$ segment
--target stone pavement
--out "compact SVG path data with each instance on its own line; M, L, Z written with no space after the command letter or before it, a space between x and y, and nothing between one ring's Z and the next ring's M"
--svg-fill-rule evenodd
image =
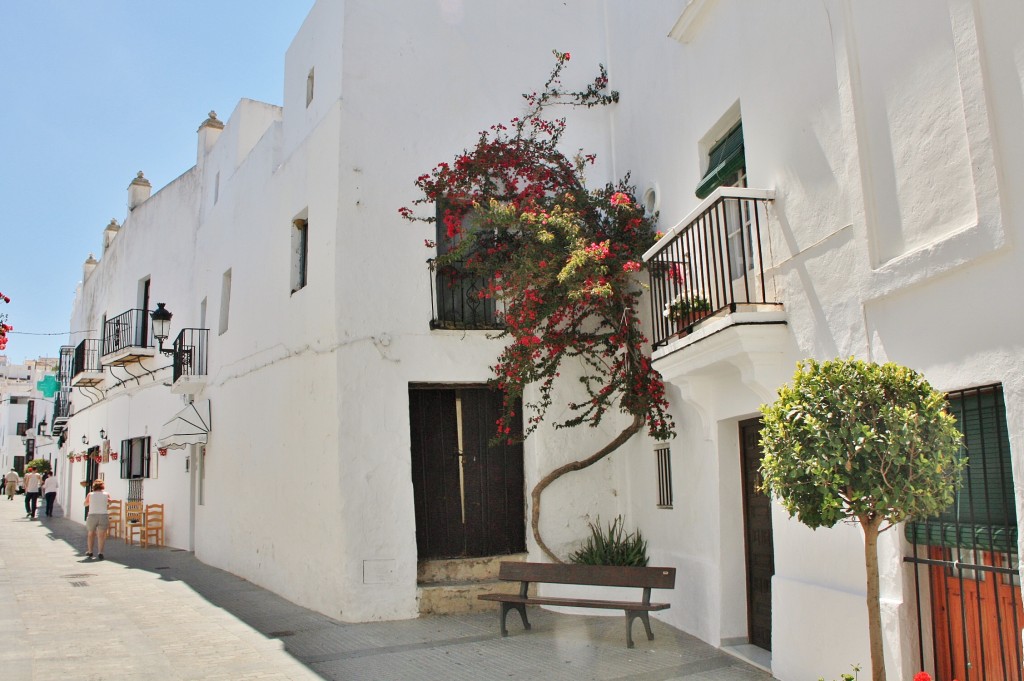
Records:
M12 501L0 497L0 678L5 681L280 680L492 680L771 681L771 676L664 624L654 621L655 640L649 643L640 632L634 650L624 647L624 617L572 616L531 609L531 632L524 632L514 612L509 618L510 636L503 639L498 632L497 613L427 617L397 622L343 623L295 605L240 578L197 561L189 551L128 546L118 539L107 542L104 562L84 558L85 527L60 517L26 520L21 496Z

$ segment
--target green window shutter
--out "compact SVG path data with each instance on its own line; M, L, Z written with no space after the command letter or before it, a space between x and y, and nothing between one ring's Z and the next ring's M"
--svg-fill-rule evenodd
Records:
M951 394L949 398L950 411L957 419L959 428L964 435L963 455L968 459L954 503L937 517L907 524L905 534L912 543L939 546L955 546L963 548L1015 553L1017 545L1017 524L1008 434L1002 386L990 386Z
M742 128L741 122L721 140L714 145L709 152L709 159L708 170L696 188L696 196L701 199L705 198L739 170L745 166L745 159Z

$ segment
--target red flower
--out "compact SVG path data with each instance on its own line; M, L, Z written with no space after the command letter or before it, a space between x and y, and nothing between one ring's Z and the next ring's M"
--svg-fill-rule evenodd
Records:
M614 206L625 205L630 205L631 203L630 197L626 194L622 192L616 192L611 195L610 199L610 203Z
M564 53L564 59L565 61L569 61L571 59L571 55L569 52L565 52L567 53Z
M641 268L641 264L636 261L628 261L623 264L623 270L627 272L638 272Z
M926 671L922 671L915 674L913 681L932 681L931 677Z

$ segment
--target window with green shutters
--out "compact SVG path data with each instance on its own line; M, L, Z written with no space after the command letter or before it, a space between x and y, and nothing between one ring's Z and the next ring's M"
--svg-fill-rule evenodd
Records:
M742 123L737 123L724 137L713 145L709 151L709 158L707 171L696 188L696 197L703 199L720 186L742 186L738 179L745 174L745 158L742 127Z
M954 503L937 517L907 524L906 535L915 544L952 547L966 549L1017 553L1017 525L1009 442L1002 385L991 385L950 393L948 397L950 409L964 435L964 444L961 453L968 460Z

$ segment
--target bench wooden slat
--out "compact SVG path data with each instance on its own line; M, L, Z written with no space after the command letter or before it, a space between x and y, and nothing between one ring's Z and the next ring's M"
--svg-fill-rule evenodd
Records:
M534 563L509 561L500 563L499 579L509 581L524 581L544 583L552 583L670 589L675 587L675 567L657 567L598 566L590 565Z
M517 594L495 594L478 595L479 600L515 603L521 603L531 605L545 605L593 608L655 611L669 608L671 604L663 603L644 603L628 601L620 601L550 597L522 597Z

